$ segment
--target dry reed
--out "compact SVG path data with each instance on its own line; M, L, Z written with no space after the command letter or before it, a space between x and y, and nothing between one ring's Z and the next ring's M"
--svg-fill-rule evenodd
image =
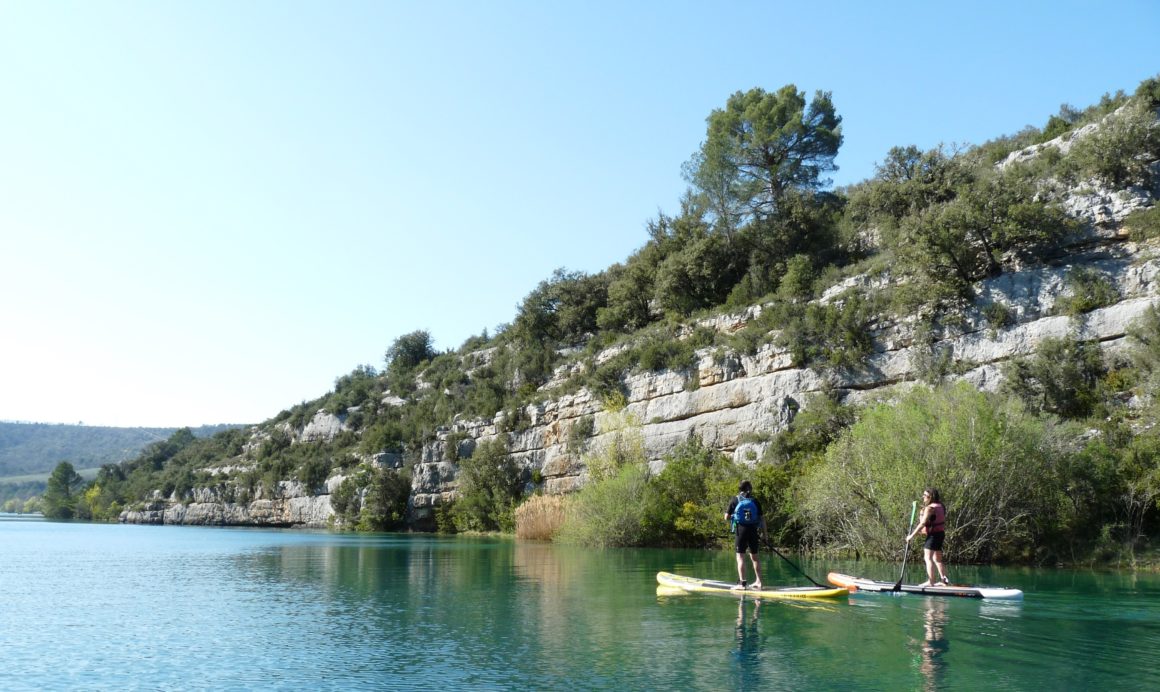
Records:
M551 540L563 523L565 518L565 501L562 496L554 495L534 495L515 509L515 520L516 536L519 538L537 540Z

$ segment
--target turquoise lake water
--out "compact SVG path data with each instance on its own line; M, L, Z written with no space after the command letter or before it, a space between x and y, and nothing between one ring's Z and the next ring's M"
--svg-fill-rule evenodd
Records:
M648 550L591 551L506 539L62 523L0 515L0 690L278 690L433 689L706 690L1160 690L1160 576L1059 570L951 568L956 581L1018 587L1027 593L1022 603L865 594L824 603L765 601L711 595L657 596L655 574L660 570L721 579L734 579L733 557L727 552ZM800 567L820 582L830 570L894 580L897 566L875 563L804 561ZM805 584L800 575L774 555L765 560L767 584Z

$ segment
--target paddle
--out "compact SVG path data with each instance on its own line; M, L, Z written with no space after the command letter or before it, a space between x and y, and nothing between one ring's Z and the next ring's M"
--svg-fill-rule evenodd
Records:
M765 544L771 551L804 576L808 580L815 585L821 588L834 588L819 583L813 579L794 563L786 558L774 547L769 539L767 534L763 535Z
M916 513L917 501L912 501L912 513L910 518L910 522L907 533L907 538L904 549L904 555L902 564L902 568L899 579L894 585L892 592L900 592L905 573L907 559L909 554L910 534L913 528Z

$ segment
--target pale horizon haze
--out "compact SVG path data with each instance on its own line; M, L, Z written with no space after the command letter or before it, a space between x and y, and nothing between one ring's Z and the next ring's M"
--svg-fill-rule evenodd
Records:
M680 170L704 139L706 117L733 93L757 87L831 91L845 137L832 184L845 186L868 178L892 146L979 143L1045 123L1065 103L1082 109L1160 72L1160 2L793 3L571 2L45 1L0 3L0 420L136 427L171 427L260 422L330 391L336 378L363 364L382 369L384 353L397 337L424 328L443 351L513 319L518 303L556 268L595 273L624 260L648 240L644 225L659 212L675 213L686 186Z

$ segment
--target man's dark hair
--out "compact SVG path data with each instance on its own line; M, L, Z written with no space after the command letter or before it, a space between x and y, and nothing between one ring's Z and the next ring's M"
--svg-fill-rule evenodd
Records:
M748 494L752 492L752 486L749 480L742 480L739 485L739 492L743 493Z

